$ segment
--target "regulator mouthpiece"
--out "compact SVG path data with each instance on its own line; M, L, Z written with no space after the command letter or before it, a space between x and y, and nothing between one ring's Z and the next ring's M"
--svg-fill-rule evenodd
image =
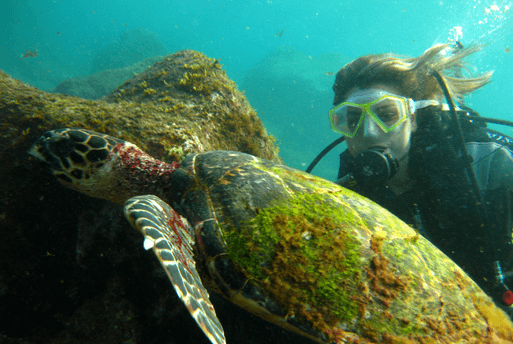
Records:
M399 168L399 164L390 152L389 150L381 147L372 147L364 151L363 151L354 157L354 170L353 174L357 184L363 187L374 187L385 184L389 179L395 175Z

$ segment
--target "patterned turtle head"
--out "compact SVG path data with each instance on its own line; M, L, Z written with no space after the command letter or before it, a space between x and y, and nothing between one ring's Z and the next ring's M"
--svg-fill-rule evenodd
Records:
M125 144L125 141L103 134L88 130L71 128L46 131L34 144L28 152L43 162L47 166L63 185L94 197L113 199L104 193L111 190L109 172L111 168L109 164L114 147L119 144Z
M50 168L55 176L66 186L79 185L84 180L90 179L93 174L99 169L103 167L108 158L110 153L117 144L126 142L110 136L82 129L73 129L68 128L56 130L47 131L38 139L29 151L30 154L47 164Z
M66 128L45 132L35 143L28 153L45 163L63 185L93 197L106 199L122 205L128 198L142 194L162 195L162 187L178 167L177 163L165 163L150 156L132 143L104 134L84 129Z

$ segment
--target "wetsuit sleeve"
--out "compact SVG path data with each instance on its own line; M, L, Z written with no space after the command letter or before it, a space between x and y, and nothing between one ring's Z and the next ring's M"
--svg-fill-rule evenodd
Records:
M494 190L500 188L513 189L513 154L510 149L495 142L471 142L466 144L468 153L474 158L473 167L481 190Z

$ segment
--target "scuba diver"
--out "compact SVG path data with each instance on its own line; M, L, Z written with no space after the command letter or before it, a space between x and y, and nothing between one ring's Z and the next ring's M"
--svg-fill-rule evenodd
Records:
M340 165L337 183L355 191L383 206L423 235L454 261L504 310L513 318L513 292L509 289L508 284L513 288L513 251L510 195L513 188L513 139L488 128L485 122L492 122L513 125L509 122L484 118L463 104L464 96L486 85L491 79L492 71L476 77L464 77L461 71L470 69L461 59L480 50L478 45L465 48L459 43L434 45L417 58L406 58L388 54L362 56L344 66L336 75L334 107L329 113L331 128L343 136L324 151L329 149L345 139L348 147L340 156ZM310 173L319 156L306 171Z

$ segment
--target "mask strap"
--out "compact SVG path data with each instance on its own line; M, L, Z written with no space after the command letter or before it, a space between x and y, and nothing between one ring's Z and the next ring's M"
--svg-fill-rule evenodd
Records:
M437 106L441 104L438 101L434 100L421 100L419 101L414 101L414 105L412 109L415 110L411 113L415 113L417 109L426 108L424 107L433 106Z

